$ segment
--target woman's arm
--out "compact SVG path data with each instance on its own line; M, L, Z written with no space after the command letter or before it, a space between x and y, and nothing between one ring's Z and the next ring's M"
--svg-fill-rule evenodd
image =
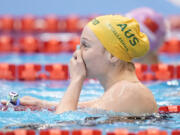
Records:
M81 90L83 84L83 80L80 79L78 80L79 79L72 81L69 86L62 99L59 103L56 109L56 113L61 113L66 111L75 110L77 109L77 106Z
M20 99L20 104L24 106L35 106L41 108L49 108L56 107L58 106L58 102L53 102L39 99L29 96L25 96ZM95 99L93 100L87 101L78 103L78 107L82 108L91 107L91 106L99 101L99 99ZM6 105L7 103L7 101L5 100L1 100L1 104Z
M36 98L29 96L25 96L21 98L20 99L20 105L25 106L34 106L38 108L46 108L44 109L55 107L59 104L55 102L53 102L47 101ZM7 100L1 100L1 104L5 105L9 102Z
M42 108L47 108L56 107L56 113L61 113L63 112L77 109L78 103L79 98L83 83L83 82L86 77L86 72L85 65L82 58L82 55L80 50L77 50L74 54L70 62L69 69L71 81L69 86L62 99L58 104L56 103L50 102L27 96L20 99L20 104L23 105L27 106L30 105L36 106ZM91 104L87 102L83 104L81 102L80 106L87 106Z
M58 103L54 102L47 101L36 98L29 96L25 96L20 99L20 104L24 106L35 106L41 108L49 108L56 107Z
M80 50L76 50L76 51L71 59L69 66L70 78L70 86L69 84L68 88L63 97L59 103L56 109L56 112L57 114L62 113L66 111L75 110L77 109L78 102L80 94L84 80L86 77L86 72L85 65L83 61L81 52Z

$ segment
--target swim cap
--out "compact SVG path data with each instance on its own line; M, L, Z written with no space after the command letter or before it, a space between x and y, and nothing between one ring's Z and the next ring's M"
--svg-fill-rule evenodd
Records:
M101 16L94 19L88 23L88 26L93 32L107 51L108 51L114 56L115 56L121 60L125 61L130 62L133 58L142 56L146 54L146 53L149 49L149 43L148 38L144 33L140 32L140 28L139 25L135 19L132 19L118 15L104 15L106 16Z
M157 50L164 40L166 32L165 20L162 15L149 8L143 7L145 8L138 8L126 14L127 17L130 17L135 19L139 22L141 29L141 31L145 33L148 37L150 42L150 50L152 51Z

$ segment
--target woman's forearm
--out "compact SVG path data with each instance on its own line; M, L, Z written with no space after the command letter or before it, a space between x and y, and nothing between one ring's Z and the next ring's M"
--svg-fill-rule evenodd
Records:
M76 110L77 108L79 98L81 90L83 83L83 79L77 79L72 81L71 81L69 86L62 99L57 106L56 111L57 114L62 113L66 111Z
M58 103L56 102L51 102L43 100L42 103L42 107L44 108L48 108L57 107Z

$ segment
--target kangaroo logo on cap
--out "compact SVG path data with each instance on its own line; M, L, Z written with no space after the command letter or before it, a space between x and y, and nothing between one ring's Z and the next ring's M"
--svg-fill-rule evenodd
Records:
M99 24L100 23L99 20L97 20L96 18L92 20L92 24L95 25Z

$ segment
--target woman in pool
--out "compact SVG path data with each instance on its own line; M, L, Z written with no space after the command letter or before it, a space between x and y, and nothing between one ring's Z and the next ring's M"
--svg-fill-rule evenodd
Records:
M164 42L167 31L167 27L165 21L165 20L161 14L159 13L150 8L144 7L142 8L138 8L133 10L126 14L127 17L135 18L138 22L140 25L142 33L143 32L148 36L150 43L150 49L148 53L142 57L138 59L135 59L136 62L138 62L146 64L156 64L160 62L159 58L158 57L158 50L159 48L163 43Z
M134 64L131 62L133 58L142 56L148 52L149 46L149 42L147 37L144 33L140 32L139 24L133 19L129 19L129 18L118 15L107 15L98 17L88 23L84 28L81 37L80 45L80 49L75 51L70 61L69 67L70 77L70 83L62 99L59 103L52 103L47 101L43 101L32 97L24 97L20 99L20 105L33 105L37 107L48 108L55 106L57 114L62 113L68 111L76 110L78 107L83 108L91 108L107 110L109 111L130 113L136 115L140 115L145 113L149 113L149 114L157 112L157 105L155 100L151 91L140 82L136 76ZM100 82L104 89L104 95L96 99L90 101L79 103L78 102L82 87L85 78L97 78Z

